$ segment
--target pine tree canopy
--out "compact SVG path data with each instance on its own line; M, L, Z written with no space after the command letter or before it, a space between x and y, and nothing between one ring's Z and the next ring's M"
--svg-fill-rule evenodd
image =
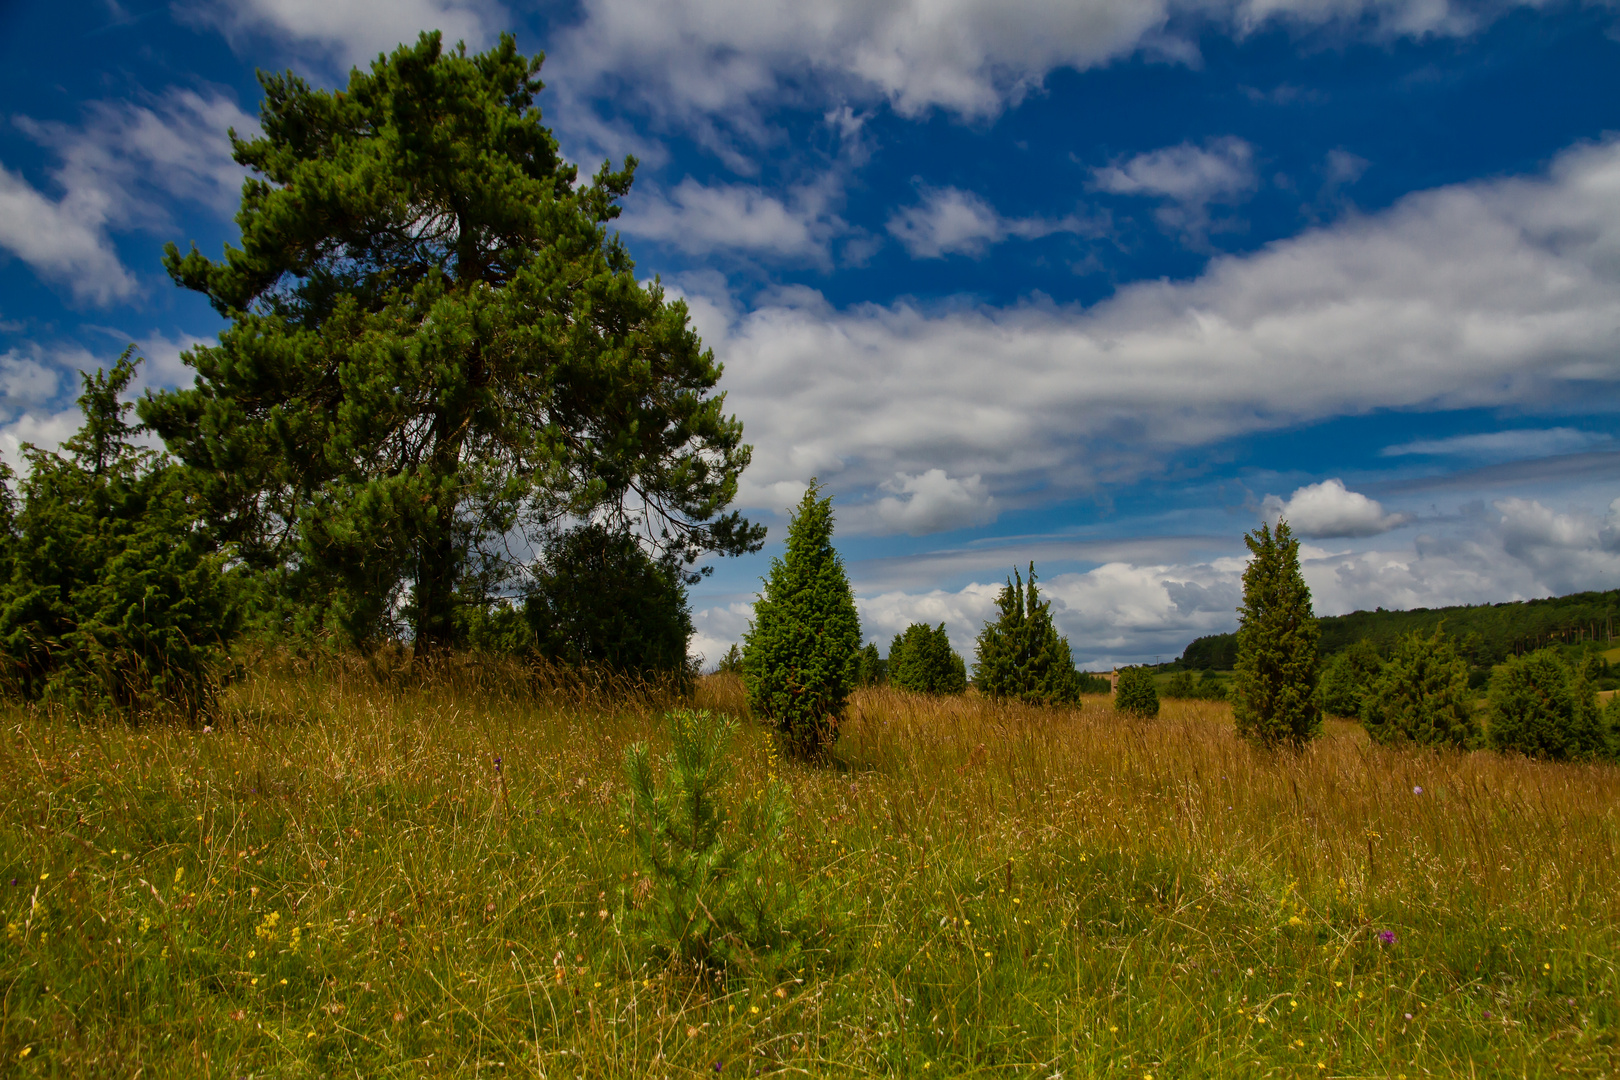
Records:
M745 638L744 671L751 709L778 727L790 750L800 754L814 754L836 739L848 696L858 671L859 619L841 558L832 544L833 516L830 497L821 498L819 486L813 481L790 521L785 555L774 559L754 608L754 619Z
M145 397L140 415L203 481L211 510L250 565L285 569L287 586L326 600L325 623L361 640L378 632L403 598L420 653L451 643L457 603L480 604L514 569L504 539L516 529L539 533L565 519L634 524L646 545L690 563L703 554L759 550L764 530L727 511L751 451L715 389L722 370L691 328L684 304L638 282L628 252L608 227L632 181L634 158L579 185L536 107L541 59L522 57L510 35L485 54L443 50L435 32L352 74L345 91L314 90L294 75L262 74L261 137L232 139L236 161L250 168L238 216L242 242L216 261L169 245L164 264L177 284L204 294L231 326L184 358L198 372L194 387Z
M1275 531L1265 524L1244 538L1252 557L1243 575L1243 605L1239 608L1238 652L1233 679L1233 707L1238 733L1264 747L1300 746L1320 732L1321 716L1317 690L1319 630L1312 611L1310 591L1300 571L1297 542L1285 521L1278 521Z
M998 597L998 619L986 623L977 640L974 682L989 697L1010 697L1037 704L1074 703L1080 693L1080 681L1067 640L1059 635L1050 615L1050 601L1041 601L1032 562L1027 585L1015 569L1015 579L1009 579Z

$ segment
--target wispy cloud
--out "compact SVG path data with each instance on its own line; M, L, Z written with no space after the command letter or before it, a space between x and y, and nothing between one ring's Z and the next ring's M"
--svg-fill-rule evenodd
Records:
M1563 427L1546 429L1518 429L1454 436L1441 439L1417 440L1383 448L1381 456L1420 456L1455 457L1478 460L1510 460L1568 454L1605 446L1615 441L1610 434Z
M1097 233L1103 230L1100 221L1087 220L1075 215L1054 219L1038 217L1020 218L1003 217L982 197L972 192L948 187L923 189L921 202L892 214L886 225L887 231L902 243L911 255L918 258L939 258L949 254L982 255L992 246L1010 238L1033 239L1057 233Z

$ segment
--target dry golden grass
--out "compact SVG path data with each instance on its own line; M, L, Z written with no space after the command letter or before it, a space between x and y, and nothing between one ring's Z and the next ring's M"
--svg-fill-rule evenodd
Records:
M302 667L267 657L229 697L229 717L214 730L89 724L13 711L0 739L0 880L8 933L1 958L0 1069L43 1074L704 1076L708 1074L1147 1076L1615 1074L1620 1002L1614 959L1620 912L1620 769L1373 747L1354 725L1336 723L1302 754L1267 756L1236 740L1225 705L1170 701L1155 721L1124 720L1099 698L1064 712L874 690L859 692L832 760L814 765L777 761L758 725L743 725L732 797L759 789L774 772L790 789L795 815L784 844L803 903L797 952L759 958L719 978L667 967L637 943L637 865L618 816L623 748L636 739L659 742L668 692L468 662L420 679L387 664ZM694 706L743 715L745 698L735 678L708 677L693 692Z

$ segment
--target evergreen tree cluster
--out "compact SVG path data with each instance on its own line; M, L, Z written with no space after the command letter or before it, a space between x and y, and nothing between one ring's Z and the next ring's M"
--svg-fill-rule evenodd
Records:
M895 687L919 693L938 694L955 694L963 692L968 687L965 661L952 648L943 623L935 627L915 622L893 639L887 660L888 681Z
M1227 686L1210 671L1205 671L1195 678L1192 672L1183 670L1177 672L1168 680L1163 693L1164 698L1191 700L1225 701L1228 697Z

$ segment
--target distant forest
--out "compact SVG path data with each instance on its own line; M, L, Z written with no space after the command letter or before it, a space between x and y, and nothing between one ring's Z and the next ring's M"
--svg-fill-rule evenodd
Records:
M1610 643L1620 617L1620 589L1601 592L1583 592L1562 597L1484 605L1390 611L1381 608L1319 619L1321 632L1320 653L1324 659L1364 639L1385 655L1397 639L1414 631L1430 632L1438 624L1443 624L1445 632L1458 640L1459 650L1474 668L1487 668L1507 658L1551 644ZM1202 636L1191 643L1173 666L1194 670L1233 668L1237 650L1236 633Z

